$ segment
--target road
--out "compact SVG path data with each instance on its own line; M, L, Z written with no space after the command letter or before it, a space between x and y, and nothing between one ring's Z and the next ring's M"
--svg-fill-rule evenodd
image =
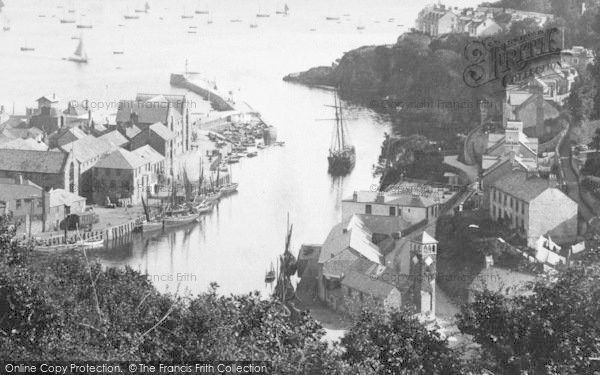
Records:
M593 211L581 197L580 192L580 188L578 178L570 162L571 152L571 146L569 140L569 133L567 133L566 138L561 144L559 149L560 157L560 166L563 173L564 182L566 183L568 195L578 203L581 215L587 223L596 216Z

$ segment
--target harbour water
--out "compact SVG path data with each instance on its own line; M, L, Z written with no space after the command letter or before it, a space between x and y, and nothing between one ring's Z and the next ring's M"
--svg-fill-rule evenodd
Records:
M398 0L376 0L382 6L372 7L368 1L287 0L291 13L288 17L274 16L279 2L261 2L262 11L273 13L270 18L257 20L258 2L239 0L219 0L208 4L213 23L207 24L207 16L195 15L193 19L180 19L183 13L193 13L199 2L160 0L149 1L152 10L137 20L125 21L122 14L143 7L143 1L103 0L58 1L54 0L8 0L0 20L9 19L11 30L0 34L0 103L21 113L40 96L54 93L62 99L103 103L115 112L118 99L134 98L137 92L168 93L185 91L169 87L169 73L183 71L186 58L190 69L216 81L220 90L231 90L236 98L245 100L261 113L266 122L278 127L278 138L286 142L285 147L272 147L261 151L256 158L243 160L232 168L233 177L240 185L238 193L223 200L213 214L203 217L200 224L152 237L135 236L131 242L94 253L103 264L118 266L127 265L148 273L160 290L186 289L194 293L206 290L212 281L218 282L222 293L268 292L264 282L264 272L283 249L287 214L294 226L292 248L295 252L302 243L320 243L340 217L339 200L357 188L367 189L373 183L372 166L376 162L384 132L389 131L388 120L366 108L350 107L346 114L352 141L356 147L356 167L349 176L337 180L327 175L327 155L334 123L316 119L331 119L332 92L286 83L280 79L286 74L319 65L328 65L346 51L364 45L394 43L401 32L412 25L420 4L408 7ZM85 22L93 24L93 29L79 30L72 24L64 25L58 22L64 11L56 5L77 8L76 20L83 9ZM61 59L72 54L78 42L70 37L83 35L90 62L86 65L78 65ZM332 12L340 17L341 22L324 20ZM25 53L18 49L25 43L36 50ZM197 164L190 163L191 178L196 178ZM191 101L191 112L199 99L186 92ZM468 0L457 1L456 5L476 4ZM366 27L364 31L356 31L358 21ZM196 26L197 34L189 34L189 26ZM243 19L242 23L230 23L233 18ZM249 22L259 23L257 28L249 28ZM123 50L123 55L113 55L115 50Z

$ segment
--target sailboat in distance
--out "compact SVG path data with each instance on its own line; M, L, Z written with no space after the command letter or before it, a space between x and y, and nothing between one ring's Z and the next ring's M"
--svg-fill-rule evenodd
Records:
M284 6L283 10L278 9L276 10L276 14L281 15L287 16L289 13L289 8L287 4L287 2Z
M67 59L70 61L78 63L87 63L88 61L87 53L85 52L83 43L83 39L82 36L79 40L79 41L78 45L73 55Z
M355 165L355 147L350 143L348 131L344 123L342 108L340 101L338 100L337 93L334 94L335 122L336 122L331 146L329 150L328 163L329 164L328 173L334 176L343 176L351 172Z

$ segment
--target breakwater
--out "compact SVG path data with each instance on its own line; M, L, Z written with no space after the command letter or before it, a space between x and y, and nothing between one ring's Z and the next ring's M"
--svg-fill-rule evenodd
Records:
M216 111L230 111L235 110L234 105L225 99L218 93L210 88L208 84L202 86L198 83L191 82L186 76L185 74L179 74L173 73L170 77L170 84L173 86L187 89L202 97L203 99L208 100Z

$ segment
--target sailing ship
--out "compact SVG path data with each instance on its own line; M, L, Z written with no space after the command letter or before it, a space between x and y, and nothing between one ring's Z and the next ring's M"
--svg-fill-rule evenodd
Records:
M347 174L354 168L355 162L355 150L354 146L350 144L347 130L344 123L342 107L335 93L334 98L335 103L333 107L335 110L335 126L332 144L329 150L328 161L329 166L328 171L331 175L338 176L342 176Z
M164 228L170 228L184 225L192 223L198 220L199 214L195 213L187 206L176 206L177 187L174 180L173 182L172 193L172 200L170 206L165 212L163 218L163 222ZM187 189L186 187L186 199L187 197Z
M227 180L225 184L224 184L219 187L219 191L220 191L222 196L231 194L237 191L239 184L237 183L232 182L231 175L232 177L231 169L231 167L227 176Z
M283 10L276 10L276 14L281 15L285 15L286 17L289 13L289 8L287 4L285 4Z
M24 52L26 52L35 51L35 48L31 47L28 46L27 42L26 40L24 46L20 47L20 50Z
M144 8L145 9L135 9L135 13L148 13L148 12L150 9L149 3L147 2L146 1Z
M265 282L268 283L272 283L274 280L275 282L276 277L275 268L274 270L273 262L271 262L270 270L265 273Z
M288 215L286 239L285 244L284 253L279 258L279 271L277 277L277 283L275 287L274 296L281 301L281 303L285 305L290 303L295 297L295 293L294 288L291 282L290 277L296 273L297 269L296 257L290 252L290 247L293 225L290 226L289 221L289 215Z
M4 22L3 31L10 31L11 28L10 25L9 19L5 16L4 18Z
M130 13L129 8L127 8L127 11L124 16L124 19L128 20L139 19L139 15Z
M148 208L143 197L142 198L142 203L146 221L141 224L141 228L142 232L149 232L162 229L163 228L163 224L162 220L159 219L161 218L151 218L149 212Z
M266 18L270 17L270 14L266 13L264 13L262 12L260 4L259 5L259 10L257 14L256 15L257 18Z
M67 59L70 61L78 63L87 63L88 61L87 53L85 52L83 44L83 39L81 38L80 37L78 45L73 55Z

